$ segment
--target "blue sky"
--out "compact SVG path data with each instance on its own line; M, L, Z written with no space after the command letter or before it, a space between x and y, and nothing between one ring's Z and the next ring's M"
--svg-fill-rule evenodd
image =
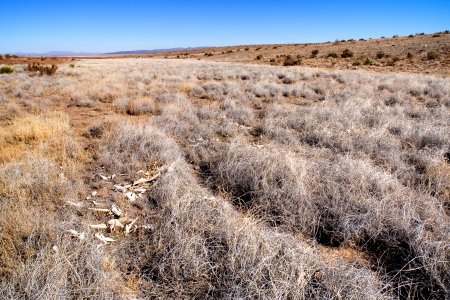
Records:
M44 52L54 50L61 50L95 52L180 47L239 45L248 44L321 42L339 39L362 38L399 35L422 32L430 33L450 29L450 1L353 1L349 0L333 1L239 1L234 0L222 1L94 1L70 1L0 0L2 15L0 22L0 53L27 52Z

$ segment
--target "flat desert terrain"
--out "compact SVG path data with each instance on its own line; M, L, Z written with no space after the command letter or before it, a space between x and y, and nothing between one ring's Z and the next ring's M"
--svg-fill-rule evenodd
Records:
M325 49L323 45L250 47L233 53L191 54L177 60L175 53L148 57L60 60L55 74L41 75L21 61L13 63L14 72L0 75L0 297L4 299L251 299L445 299L450 293L450 88L448 60L448 36L434 37L437 59L406 58L407 48L372 49L373 65L352 65L361 52L348 41ZM284 66L285 57L270 57L272 49L291 55L293 47L301 47L305 57L318 48L318 58L303 58L302 65ZM329 52L340 54L349 47L354 58L326 58ZM392 67L386 64L399 54L404 55ZM405 43L423 36L397 38ZM390 55L375 59L378 50Z

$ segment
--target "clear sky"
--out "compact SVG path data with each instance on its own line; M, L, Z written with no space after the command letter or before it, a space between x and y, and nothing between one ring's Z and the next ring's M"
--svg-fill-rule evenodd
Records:
M398 1L393 0L359 1L346 0L334 1L255 1L251 0L191 1L130 1L107 0L103 1L87 0L70 1L0 0L0 53L29 52L44 52L56 50L95 52L180 47L217 46L274 43L296 43L333 41L337 39L363 38L398 35L405 35L421 32L430 33L450 29L450 0Z

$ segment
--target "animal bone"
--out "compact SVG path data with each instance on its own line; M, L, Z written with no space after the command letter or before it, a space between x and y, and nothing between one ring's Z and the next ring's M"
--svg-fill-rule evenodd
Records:
M72 229L67 231L74 237L76 237L80 239L81 240L82 240L86 237L85 236L84 232L80 233L75 230Z
M65 202L71 205L79 208L82 207L83 203L84 202L75 202L67 201Z
M109 237L104 236L102 233L97 233L96 232L95 237L101 241L105 244L107 244L109 242L113 242L117 241Z
M144 183L149 182L152 180L144 178L141 178L139 179L138 180L133 182L133 186L134 186Z
M107 227L107 225L103 223L99 224L97 224L89 225L90 228L97 229L106 229Z
M110 225L110 229L113 230L117 227L118 228L124 228L124 225L119 221L121 220L116 219L112 219L108 221L108 225Z
M99 175L103 180L108 181L109 181L109 177L99 174Z
M124 192L128 189L123 186L119 185L114 185L114 188L119 191Z
M132 202L134 202L136 199L136 194L132 192L128 192L125 194L128 199Z
M92 210L98 212L111 213L111 210L104 208L89 208L87 209Z
M135 218L132 222L126 225L125 226L125 235L128 235L130 232L132 227L137 220L139 218Z
M122 211L120 209L117 205L113 204L111 210L115 216L116 215L118 217L120 217L122 215Z

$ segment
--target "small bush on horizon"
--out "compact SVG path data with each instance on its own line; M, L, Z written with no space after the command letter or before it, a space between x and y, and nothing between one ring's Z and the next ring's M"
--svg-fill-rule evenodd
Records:
M288 55L285 59L283 63L284 66L292 66L301 65L302 61L302 59L301 58L297 56L297 58L293 58L292 56Z
M353 57L353 55L354 55L352 51L347 48L342 52L341 57L342 58L346 58Z
M334 52L330 52L332 53L328 53L327 58L338 58L338 54Z
M438 53L434 52L435 51L431 51L427 53L427 60L434 60L439 58L439 57Z
M379 59L380 59L386 56L386 55L383 51L379 51L376 53L376 57Z
M319 52L319 50L315 49L311 51L311 58L313 58L317 57L317 56Z

